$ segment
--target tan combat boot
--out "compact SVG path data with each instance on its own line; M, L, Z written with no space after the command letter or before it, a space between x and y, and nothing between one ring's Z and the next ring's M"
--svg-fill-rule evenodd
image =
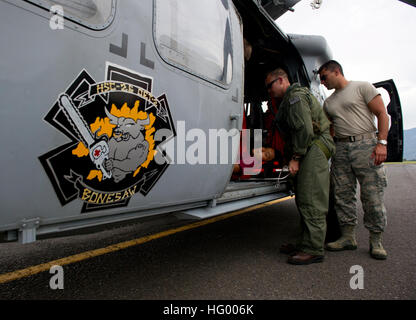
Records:
M382 244L382 233L380 232L381 233L370 232L370 255L375 259L383 260L387 258L387 253L383 247Z
M345 226L341 226L341 229L342 235L337 241L328 243L326 245L326 249L330 251L354 250L357 249L357 244L355 236L355 226L349 225L343 225Z

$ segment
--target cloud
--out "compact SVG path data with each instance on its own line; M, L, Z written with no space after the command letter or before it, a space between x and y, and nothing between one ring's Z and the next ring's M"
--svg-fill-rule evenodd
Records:
M310 34L321 35L325 37L333 53L333 57L342 64L347 78L351 80L363 80L374 82L390 79L394 80L400 95L405 129L416 127L416 93L410 88L416 88L416 69L414 61L414 52L416 52L416 43L413 39L413 32L416 28L416 8L396 0L350 0L346 1L338 0L324 0L320 9L313 11L308 0L295 4L295 12L288 12L277 20L277 24L286 33Z

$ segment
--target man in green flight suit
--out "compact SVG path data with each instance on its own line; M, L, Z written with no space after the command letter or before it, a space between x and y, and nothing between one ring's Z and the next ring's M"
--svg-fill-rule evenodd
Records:
M296 83L291 85L287 74L283 69L279 68L268 73L265 81L266 87L271 97L282 99L276 119L276 125L284 136L286 149L285 156L289 156L289 171L293 177L296 197L296 204L301 217L301 233L296 245L287 245L282 252L291 253L287 263L299 265L322 262L324 257L324 244L326 232L326 217L328 210L330 177L328 160L335 152L335 145L329 131L330 123L318 101L307 88L303 87Z

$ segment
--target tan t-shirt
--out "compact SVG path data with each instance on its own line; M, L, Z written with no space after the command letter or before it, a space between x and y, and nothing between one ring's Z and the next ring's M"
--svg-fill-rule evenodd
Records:
M330 118L334 126L335 134L336 137L340 138L348 136L354 136L378 131L375 125L375 116L370 110L367 105L373 98L380 94L377 90L371 83L362 81L350 81L345 88L334 91L324 102L324 110Z

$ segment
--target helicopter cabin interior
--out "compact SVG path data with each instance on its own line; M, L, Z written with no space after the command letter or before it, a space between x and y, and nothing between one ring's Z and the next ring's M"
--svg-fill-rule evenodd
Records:
M297 82L308 87L308 77L302 60L297 50L287 37L267 14L263 15L260 8L255 6L254 2L246 1L235 1L235 5L240 15L243 25L245 56L244 91L244 104L243 129L249 129L249 139L242 140L240 146L240 164L235 166L231 181L246 181L273 180L279 176L283 165L283 142L281 137L275 138L280 134L275 132L276 128L272 125L278 103L271 100L264 83L267 72L279 67L284 69L288 74L291 83ZM263 161L262 168L248 175L244 174L242 169L246 165L242 158L241 151L250 152L250 156L254 156L253 149L256 129L260 129L262 133L262 146L267 147L272 145L279 150L272 161ZM276 142L272 142L273 139L281 140ZM269 23L264 23L267 18Z

